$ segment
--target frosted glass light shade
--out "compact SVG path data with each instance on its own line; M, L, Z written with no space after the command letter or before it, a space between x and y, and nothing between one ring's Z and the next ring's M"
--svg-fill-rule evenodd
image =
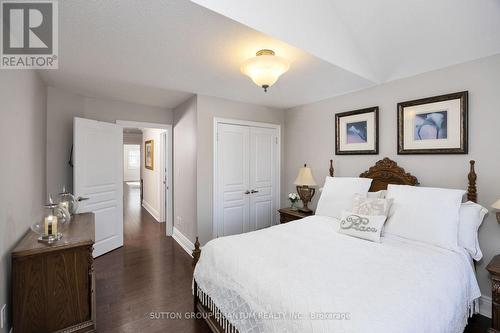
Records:
M285 59L281 57L275 56L273 51L269 50L260 50L255 57L249 59L242 64L241 69L242 73L250 77L255 84L262 87L267 91L267 88L275 84L279 77L289 69L289 62Z
M491 205L492 208L500 210L500 199L498 200Z
M312 170L308 167L305 164L304 167L300 168L299 171L298 175L294 183L295 185L304 186L316 186L317 184L312 174Z

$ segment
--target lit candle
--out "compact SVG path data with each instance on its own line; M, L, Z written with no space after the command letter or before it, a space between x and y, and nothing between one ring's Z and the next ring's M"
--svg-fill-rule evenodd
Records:
M53 235L57 234L57 223L58 221L56 216L50 215L46 217L44 222L45 230L45 235Z
M45 230L45 235L49 235L51 230L51 226L53 218L53 217L54 216L50 215L46 217L45 218L44 222Z

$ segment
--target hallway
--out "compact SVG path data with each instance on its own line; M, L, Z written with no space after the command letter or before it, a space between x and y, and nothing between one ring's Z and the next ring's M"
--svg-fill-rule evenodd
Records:
M170 237L165 237L165 224L156 222L140 204L140 188L124 185L124 246L95 259L97 316L97 329L99 333L123 332L211 332L203 321L172 319L149 319L152 312L179 312L183 314L192 310L193 306L191 291L192 268L190 256Z

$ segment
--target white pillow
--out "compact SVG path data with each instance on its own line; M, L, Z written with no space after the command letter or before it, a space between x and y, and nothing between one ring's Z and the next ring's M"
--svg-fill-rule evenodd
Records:
M387 191L385 190L380 190L376 192L368 192L367 194L367 198L379 198L384 199L386 196Z
M343 211L341 217L340 225L339 229L339 233L348 235L363 239L369 240L375 242L380 242L380 237L382 228L386 219L386 216L380 215L370 215L358 214L351 212L347 211Z
M461 204L459 212L458 244L466 250L474 260L479 261L483 255L479 245L478 234L478 229L488 211L487 209L476 203L470 201Z
M368 215L382 215L387 216L389 212L390 207L392 203L392 199L387 199L366 197L360 194L355 194L353 199L352 210L353 213Z
M392 234L405 238L419 241L431 244L448 249L456 250L458 246L458 234L459 210L464 192L466 191L450 189L421 187L401 185L388 185L387 199L393 199L388 220L385 226L384 234Z
M367 193L373 179L365 178L341 177L326 177L324 186L316 210L316 215L328 216L338 218L340 218L343 210L350 210L354 194L359 193L366 196Z

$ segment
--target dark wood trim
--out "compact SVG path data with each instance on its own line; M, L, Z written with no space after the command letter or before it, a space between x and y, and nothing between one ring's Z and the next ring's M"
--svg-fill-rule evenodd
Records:
M378 105L374 107L365 108L352 111L344 112L335 114L335 155L374 155L378 154L379 148L379 110ZM340 118L354 115L363 114L366 113L375 113L375 148L372 150L348 151L340 151Z
M397 135L397 150L398 154L468 154L468 90L459 92L436 96L398 103L397 106L397 124L398 128ZM461 148L448 148L426 149L404 149L404 108L419 105L445 101L455 99L460 99L461 126L460 131Z
M472 160L468 163L470 163L470 170L468 174L468 183L467 196L468 200L472 201L473 202L477 202L477 187L476 185L477 175L475 171L475 162L476 161Z
M193 268L194 268L199 260L201 253L200 245L198 236L197 238L196 236L196 240L194 246L195 247L192 253L193 259L192 264Z
M89 321L79 324L54 332L55 333L70 333L68 332L75 333L93 333L97 332L96 330L95 323L92 321Z
M360 174L360 177L365 178L369 178L373 179L371 186L369 191L373 192L381 190L386 190L389 184L408 185L418 185L419 183L417 178L409 173L408 173L402 168L398 166L396 162L386 157L387 158L377 161L375 165L371 167L366 171Z

